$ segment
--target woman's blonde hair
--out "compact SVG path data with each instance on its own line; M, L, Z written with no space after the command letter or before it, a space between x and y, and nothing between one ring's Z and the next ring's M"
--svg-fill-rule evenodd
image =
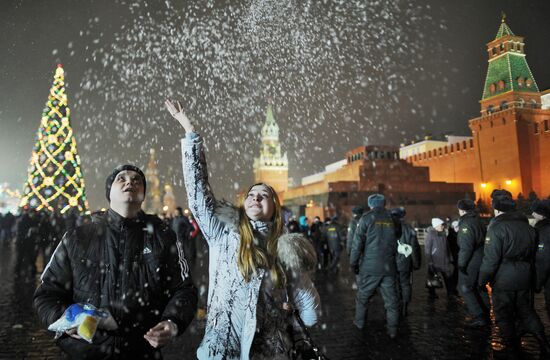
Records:
M273 283L278 287L284 287L286 284L284 273L277 257L277 245L279 237L283 234L284 226L281 205L277 194L272 187L264 183L258 183L251 186L241 200L239 206L239 222L240 244L238 256L238 267L241 273L248 283L252 274L256 273L257 269L263 267L267 269L271 272ZM248 217L246 214L244 204L245 200L252 188L259 185L265 186L271 194L274 205L274 210L271 228L267 236L267 247L266 252L254 244L254 239L253 230Z

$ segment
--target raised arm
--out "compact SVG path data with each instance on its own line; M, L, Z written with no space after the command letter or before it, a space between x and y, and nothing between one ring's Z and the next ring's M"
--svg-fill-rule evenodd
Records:
M185 138L181 140L182 148L182 164L187 196L190 209L198 224L205 238L209 244L220 238L225 226L215 215L215 207L216 201L208 183L208 175L205 157L202 145L203 143L202 138L195 132L194 127L188 117L183 113L181 105L177 102L177 106L168 100L164 103L172 116L182 125L185 130L186 134Z

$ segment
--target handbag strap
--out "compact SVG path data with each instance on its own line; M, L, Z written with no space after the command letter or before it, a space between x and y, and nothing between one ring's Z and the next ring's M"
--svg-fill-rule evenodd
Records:
M308 330L300 316L299 312L291 303L287 288L285 288L285 293L286 301L287 303L292 305L292 315L296 321L299 325L305 337L305 339L313 344L311 338L310 334Z

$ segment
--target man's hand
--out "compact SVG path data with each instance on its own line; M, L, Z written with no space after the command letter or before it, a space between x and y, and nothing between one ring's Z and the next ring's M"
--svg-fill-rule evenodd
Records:
M83 338L79 336L77 332L77 328L76 327L65 331L66 334L73 338L81 340Z
M175 338L178 332L177 324L167 320L166 321L162 321L148 331L143 337L148 341L150 345L156 348L164 346L174 338Z
M165 100L165 106L170 113L184 128L186 133L195 131L193 125L189 119L183 111L183 109L179 101L174 103L169 100Z

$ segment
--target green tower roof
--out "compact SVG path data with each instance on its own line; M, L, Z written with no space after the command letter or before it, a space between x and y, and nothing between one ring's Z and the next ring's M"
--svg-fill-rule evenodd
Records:
M514 34L506 23L505 20L505 15L503 15L502 21L496 36L495 39L495 40L505 36L510 35L514 36L516 34Z
M484 87L482 100L496 96L510 91L521 92L540 92L527 62L523 49L523 44L519 45L521 38L509 39L504 39L500 42L495 41L507 35L515 36L507 25L504 16L503 17L496 39L490 43L489 49L490 58Z

